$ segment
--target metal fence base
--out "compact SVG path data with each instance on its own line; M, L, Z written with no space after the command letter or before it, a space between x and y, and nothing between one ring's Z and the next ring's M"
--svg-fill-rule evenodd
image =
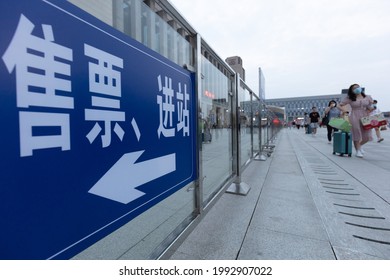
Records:
M253 159L256 161L266 161L267 159L267 158L264 154L260 154L258 155Z
M225 191L228 193L240 195L246 196L250 190L250 186L247 184L243 182L239 183L232 183L228 189Z

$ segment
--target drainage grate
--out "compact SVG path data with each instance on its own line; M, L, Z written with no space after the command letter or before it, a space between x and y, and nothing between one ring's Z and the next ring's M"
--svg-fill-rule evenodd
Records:
M323 178L318 178L321 182L321 180L331 181L338 182L342 182L346 180L342 179L337 179Z
M375 210L375 208L364 207L360 207L354 206L345 205L334 203L334 205L342 207L357 209L366 210Z
M353 235L353 237L364 240L377 243L388 245L390 245L390 242L377 240L363 237L355 235Z
M326 175L337 175L337 173L331 172L324 172L314 171L315 174Z
M358 250L366 253L367 247L374 247L390 245L390 225L386 217L377 211L376 204L371 203L367 205L367 199L364 185L359 181L354 180L355 178L351 178L350 174L345 175L344 169L336 163L330 162L327 157L324 161L321 156L315 158L310 154L302 150L301 156L298 161L306 160L305 167L309 167L317 182L313 182L313 186L323 200L333 206L318 210L323 211L327 211L325 215L327 221L335 218L338 222L329 222L326 227L340 226L341 231L345 230L348 235L349 242L356 240L363 240L367 242L359 242ZM389 257L390 251L383 254ZM337 231L338 229L332 227L332 231ZM313 179L310 175L309 180Z
M355 217L364 218L376 219L380 219L384 220L385 219L384 217L372 216L359 215L350 213L342 212L338 212L341 214Z
M320 181L320 183L324 184L333 185L350 185L347 183L341 183L327 182Z
M360 194L356 193L343 193L328 191L325 192L339 195L356 196L360 196Z
M345 190L355 190L352 188L342 188L334 187L324 186L322 187L330 189Z
M364 228L375 230L388 231L390 231L390 228L383 228L368 226L357 224L346 222L345 223L345 224L354 226Z

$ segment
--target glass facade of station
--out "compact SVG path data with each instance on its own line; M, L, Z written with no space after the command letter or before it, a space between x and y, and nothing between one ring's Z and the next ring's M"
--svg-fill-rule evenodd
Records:
M219 189L220 183L228 180L232 175L233 154L232 147L232 120L231 116L232 110L232 101L229 92L232 91L229 79L215 66L203 56L201 58L201 93L199 94L200 108L199 116L200 120L199 129L201 133L202 149L201 162L203 186L203 202L207 203Z
M71 0L69 1L94 16L140 42L179 65L195 73L197 78L196 86L198 115L197 128L198 180L183 188L109 235L74 257L76 259L149 259L164 258L170 254L177 244L186 237L215 202L235 180L236 176L261 152L263 147L275 137L281 126L271 121L276 117L271 111L267 111L265 104L237 75L213 50L167 0L97 0L93 1Z

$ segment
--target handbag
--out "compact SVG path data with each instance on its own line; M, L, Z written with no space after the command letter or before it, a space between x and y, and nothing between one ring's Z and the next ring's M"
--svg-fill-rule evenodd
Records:
M369 130L376 127L380 127L386 125L387 125L387 121L383 114L381 113L379 114L377 114L368 116L361 118L361 122L363 127L365 130Z
M350 132L351 130L352 125L351 124L349 121L343 118L332 118L329 122L329 126L331 126L340 130L344 132Z
M329 120L328 115L326 115L322 118L322 122L321 120L322 125L328 125L329 124Z

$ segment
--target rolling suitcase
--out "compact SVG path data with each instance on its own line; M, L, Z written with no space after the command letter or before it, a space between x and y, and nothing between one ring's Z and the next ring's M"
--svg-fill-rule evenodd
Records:
M312 133L312 129L310 123L307 127L306 134L311 134Z
M352 151L352 142L351 133L342 132L338 131L339 132L334 132L333 137L333 154L338 154L342 157L345 153L346 154L350 157L351 157Z

